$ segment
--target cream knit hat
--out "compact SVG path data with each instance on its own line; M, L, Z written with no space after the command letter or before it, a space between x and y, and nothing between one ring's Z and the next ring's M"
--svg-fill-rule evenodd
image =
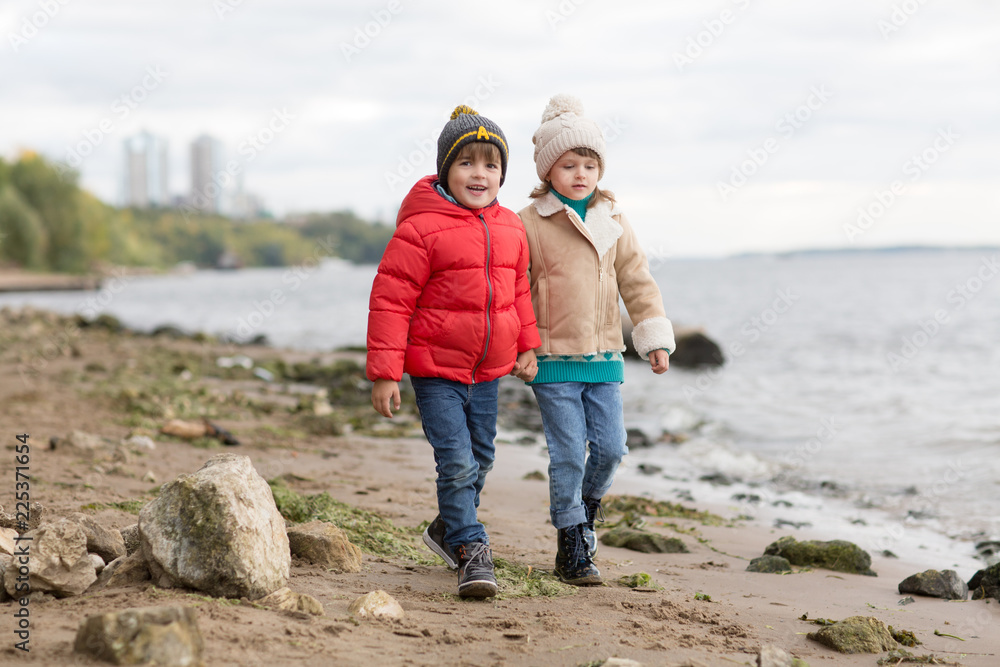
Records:
M601 129L593 120L583 117L583 104L578 98L565 94L557 94L550 99L542 115L542 123L533 136L536 171L540 179L544 182L552 166L565 152L574 148L588 148L599 154L600 176L603 176L606 145Z

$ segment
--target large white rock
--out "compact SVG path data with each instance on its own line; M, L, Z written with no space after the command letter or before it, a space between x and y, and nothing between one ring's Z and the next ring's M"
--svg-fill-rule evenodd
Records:
M87 538L82 528L74 522L61 520L25 533L21 538L30 538L29 577L28 581L31 592L47 592L59 597L78 595L88 588L98 577L87 550ZM18 567L8 567L4 575L4 585L8 593L16 597Z
M245 455L221 454L210 459L197 473L181 476L163 486L158 497L144 507L139 514L140 548L149 568L154 584L163 587L188 587L219 597L258 599L285 586L289 577L290 553L284 520L276 508L270 488Z

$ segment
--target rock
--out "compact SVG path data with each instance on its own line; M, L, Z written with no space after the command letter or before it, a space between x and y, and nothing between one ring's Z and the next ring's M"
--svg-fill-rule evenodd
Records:
M63 451L67 451L79 454L93 455L94 453L104 449L106 445L104 439L96 435L77 430L73 430L65 438L60 438L53 436L50 440L50 450Z
M295 593L286 587L278 590L255 602L258 604L280 610L301 612L319 616L326 615L321 603L312 596L305 594Z
M404 612L399 603L386 592L382 590L376 590L360 597L350 604L349 613L360 618L399 619L403 618Z
M931 569L908 577L898 584L898 590L900 594L915 594L952 600L967 600L969 588L966 582L962 581L954 570L947 570L939 571Z
M629 450L640 448L646 448L651 447L653 443L647 434L640 429L634 428L630 428L626 430L626 445Z
M794 537L786 536L769 545L765 550L764 555L784 556L792 565L811 567L819 567L836 571L869 576L878 576L871 568L871 559L869 554L851 542L841 540L825 541L810 541L798 542Z
M13 555L16 548L16 545L14 540L18 535L17 531L12 528L0 528L0 554Z
M0 554L0 603L5 602L11 599L11 595L7 592L6 588L3 584L5 573L8 567L10 567L13 561L13 557L6 554Z
M212 458L194 474L182 475L162 487L159 495L141 510L139 520L141 550L148 564L155 584L162 587L189 587L219 597L258 599L285 586L289 576L290 551L283 518L277 510L270 488L253 467L249 457L222 453Z
M150 580L151 576L148 565L141 551L137 551L131 555L122 557L106 565L91 590L107 588L119 588L135 586Z
M208 430L204 422L187 421L178 419L172 419L163 425L160 429L161 433L185 439L195 439L205 437Z
M792 657L788 652L774 645L764 645L757 656L756 667L808 667L808 664L800 659Z
M87 550L100 556L106 564L122 556L126 555L126 547L122 535L118 530L106 528L89 515L78 513L72 513L66 518L81 526L87 538Z
M719 345L712 340L700 330L677 331L676 340L676 349L670 356L670 365L679 368L689 368L716 367L723 365L725 361L724 355Z
M120 612L91 616L81 621L74 644L74 652L119 665L142 665L151 663L163 667L184 667L202 664L204 645L197 623L196 611L190 607L149 607L127 609Z
M120 531L126 551L126 555L130 555L140 547L139 530L138 524L133 524L120 530Z
M95 569L95 573L99 576L101 572L106 568L106 564L102 557L95 553L89 553L88 556L94 565Z
M540 413L532 390L522 381L510 376L501 376L498 393L498 426L505 430L518 431L539 434L543 432Z
M968 587L972 593L972 600L978 600L988 598L992 598L1000 600L1000 564L995 564L984 570L979 570L968 583Z
M897 648L898 644L892 637L884 623L874 617L853 616L826 627L816 632L808 633L806 637L840 652L848 654L867 653L875 654Z
M611 657L600 663L600 667L643 667L642 663L626 658Z
M23 524L23 516L19 517L17 513L13 514L9 514L3 511L3 507L0 505L0 528L10 528L15 530L18 534L37 529L41 524L42 519L46 512L45 507L37 502L32 502L29 508L26 528Z
M314 521L290 528L287 532L291 554L312 563L326 567L337 573L355 573L361 571L362 557L361 549L351 543L343 531L332 523L321 521Z
M729 486L741 480L735 479L724 473L720 472L714 472L714 473L703 475L698 480L708 482L713 485L724 486Z
M988 566L996 564L1000 561L1000 541L996 540L986 540L975 543L975 548L978 557L984 560Z
M792 572L791 563L785 557L766 555L751 560L746 570L747 572L768 573L787 573Z
M631 528L620 525L603 534L600 539L603 544L613 547L620 547L645 553L688 553L688 548L679 538L666 538L661 535L648 531Z
M25 533L22 537L30 538L29 583L31 591L48 592L57 597L65 597L82 594L98 577L93 564L89 557L86 546L86 536L82 528L75 523L65 519ZM15 596L17 569L11 568L5 572L4 583L8 593Z
M151 437L144 435L132 435L132 436L122 441L122 445L136 452L149 452L155 450L155 442Z
M642 463L637 466L637 470L642 474L650 476L659 474L663 472L663 468L657 465L648 463Z
M676 347L674 353L670 355L670 365L679 368L695 368L707 366L720 366L724 364L724 355L719 345L709 338L701 329L692 328L674 327ZM623 333L626 349L624 354L629 357L639 359L638 355L633 345L632 336L633 325L627 316L623 313L622 322Z

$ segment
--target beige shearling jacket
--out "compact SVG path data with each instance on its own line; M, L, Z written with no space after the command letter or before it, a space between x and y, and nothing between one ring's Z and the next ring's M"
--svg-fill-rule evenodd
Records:
M541 340L537 355L587 355L624 349L619 294L634 325L632 336L636 350L644 359L651 350L665 349L671 354L675 348L672 325L665 316L660 291L650 273L646 256L625 216L606 199L587 210L586 222L550 192L534 201L518 213L526 229L530 252L529 278L533 305Z

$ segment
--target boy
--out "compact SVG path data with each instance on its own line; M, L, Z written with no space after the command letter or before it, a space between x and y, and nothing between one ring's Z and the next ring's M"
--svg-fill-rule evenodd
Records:
M494 458L499 377L509 372L526 381L533 379L536 369L533 349L540 344L529 294L527 238L518 216L495 201L508 165L508 145L500 128L468 107L458 106L438 138L437 173L419 180L403 201L397 217L397 228L382 258L371 292L367 342L367 377L373 381L372 404L379 413L389 418L401 403L398 384L403 372L410 374L424 432L435 453L439 514L424 533L424 542L458 573L460 597L491 597L497 592L488 535L477 517L480 494Z

